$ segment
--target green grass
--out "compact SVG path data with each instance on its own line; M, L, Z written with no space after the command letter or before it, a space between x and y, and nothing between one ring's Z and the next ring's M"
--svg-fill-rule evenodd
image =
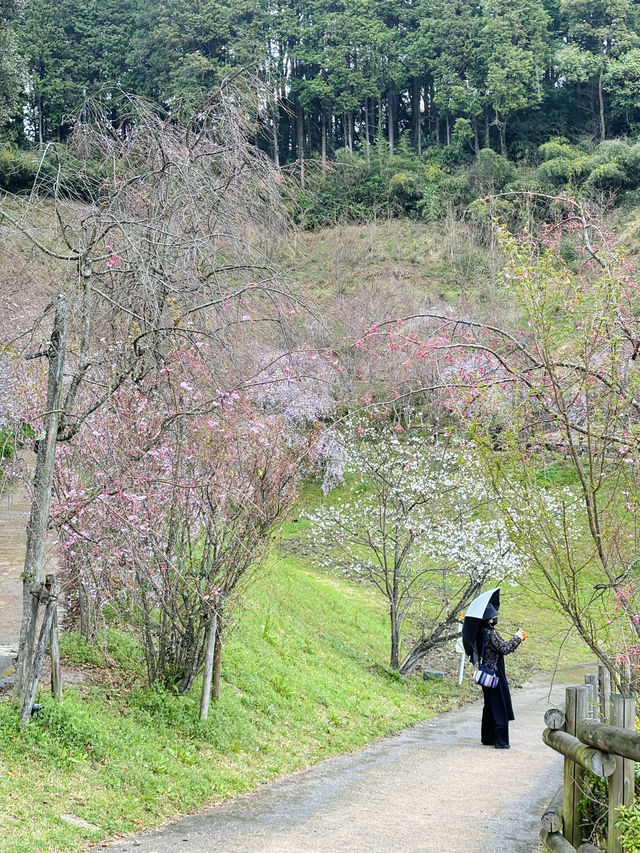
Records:
M404 683L381 666L388 656L385 608L366 591L311 572L299 559L272 560L250 592L237 629L223 656L223 693L207 724L198 723L198 695L176 696L163 691L123 686L114 668L111 681L66 688L62 705L43 695L45 709L21 732L8 701L0 703L0 818L5 830L0 836L1 853L19 853L82 849L88 841L153 825L252 788L279 775L353 748L466 701L472 688L415 679ZM77 663L96 654L76 640L66 642L70 657ZM97 826L96 831L68 824L62 815L71 814ZM106 650L113 660L113 631Z

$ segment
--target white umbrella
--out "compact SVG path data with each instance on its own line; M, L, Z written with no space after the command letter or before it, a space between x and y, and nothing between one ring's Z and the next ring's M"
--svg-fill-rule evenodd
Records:
M493 606L495 610L499 610L500 602L500 588L498 587L482 593L471 602L465 614L462 632L462 637L465 650L471 659L473 660L477 635L481 624L485 617L485 613L489 605Z

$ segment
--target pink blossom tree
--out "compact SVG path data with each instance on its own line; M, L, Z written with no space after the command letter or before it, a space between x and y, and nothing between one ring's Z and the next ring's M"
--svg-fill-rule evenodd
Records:
M80 432L73 446L67 445L59 460L54 521L62 543L63 574L74 614L85 631L95 632L105 605L119 622L135 632L144 650L150 683L159 681L181 692L188 691L204 666L203 717L207 715L211 680L215 699L219 695L221 655L224 629L236 600L266 551L272 530L284 517L296 495L301 447L293 443L283 418L265 415L237 394L218 391L215 415L174 417L168 427L160 393L133 383L126 383L113 395L91 427ZM182 378L175 392L184 406L188 399L192 410L207 393Z
M251 112L241 91L226 87L183 123L177 114L163 116L138 99L130 99L130 112L116 128L109 119L108 104L93 103L77 124L71 147L82 166L72 189L57 180L48 190L50 200L40 201L36 189L28 200L15 199L2 207L3 224L38 251L54 269L52 300L30 337L12 333L17 341L45 340L24 355L48 360L48 372L36 422L39 440L23 582L23 616L15 691L25 722L30 712L24 701L35 681L34 652L55 455L60 442L72 442L123 385L132 382L162 386L164 365L174 350L192 348L196 358L207 361L213 386L229 391L247 379L243 372L248 364L234 345L247 325L268 324L270 340L276 340L286 306L300 304L280 283L266 259L272 237L285 223L277 187L278 177L265 157L249 144ZM167 430L181 412L168 413L160 429ZM216 404L214 399L200 404L201 413Z

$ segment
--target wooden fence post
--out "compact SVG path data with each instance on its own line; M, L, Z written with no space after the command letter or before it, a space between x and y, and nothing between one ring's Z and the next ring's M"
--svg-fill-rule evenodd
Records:
M611 685L611 676L609 670L601 663L598 668L600 707L600 718L602 722L610 723L610 707Z
M62 683L60 657L58 620L57 604L53 611L50 635L50 651L51 673L51 691L53 696L58 700L62 700Z
M583 783L584 769L576 763L573 770L574 787L573 804L574 813L573 824L573 837L569 839L576 849L580 846L583 840L583 831L582 822L579 804L583 794ZM577 736L577 727L580 722L590 716L590 709L588 705L588 700L590 697L590 687L584 686L579 686L575 688L575 708L574 729L572 733Z
M634 802L635 762L616 755L616 769L609 779L608 837L607 853L624 853L619 838L619 832L615 826L618 807L622 805L629 805ZM611 694L610 701L611 725L635 730L635 702L632 696L616 694Z
M564 766L563 823L563 835L572 845L574 836L574 825L578 822L577 813L577 803L575 779L576 764L571 760L565 757ZM575 736L576 732L576 687L566 687L565 717L565 731L569 734Z
M23 702L20 715L23 728L31 715L43 661L47 645L50 639L51 629L54 613L57 607L58 587L53 574L46 575L46 581L41 587L38 604L42 601L45 605L45 610L43 615L37 644L34 653L31 669L31 676L28 682L27 689L23 697Z
M592 719L599 719L599 705L598 682L598 675L594 673L592 674L585 675L585 683L588 689L587 708L587 716Z

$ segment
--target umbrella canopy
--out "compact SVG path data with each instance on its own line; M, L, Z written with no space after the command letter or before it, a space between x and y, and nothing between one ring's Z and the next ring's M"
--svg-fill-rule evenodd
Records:
M473 660L476 648L476 640L479 629L482 623L485 618L491 618L493 609L499 610L500 602L500 588L499 587L484 592L472 601L467 609L463 622L462 637L464 648L468 656ZM491 608L490 612L486 614L487 608Z

